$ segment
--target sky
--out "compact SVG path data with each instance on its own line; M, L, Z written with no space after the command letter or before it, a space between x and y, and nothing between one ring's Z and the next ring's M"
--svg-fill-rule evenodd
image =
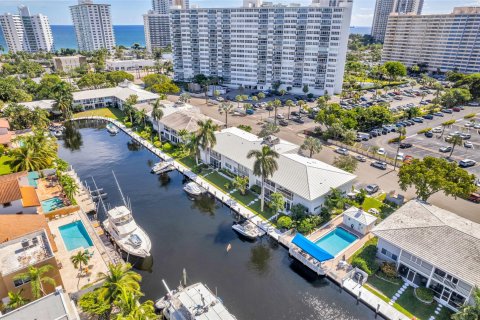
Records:
M27 5L32 13L41 13L48 16L52 25L63 25L72 24L68 7L78 2L75 0L0 0L0 13L8 12L17 13L17 6L22 4ZM143 20L142 15L148 11L151 7L151 0L93 0L98 3L107 3L112 5L112 11L113 23L116 25L139 25L143 24ZM351 26L370 26L373 18L373 13L376 0L354 0ZM427 14L432 13L447 13L451 11L454 6L480 6L480 0L425 0L423 13ZM196 4L202 7L236 7L241 6L243 0L190 0L190 4ZM273 2L310 4L312 0L268 0Z

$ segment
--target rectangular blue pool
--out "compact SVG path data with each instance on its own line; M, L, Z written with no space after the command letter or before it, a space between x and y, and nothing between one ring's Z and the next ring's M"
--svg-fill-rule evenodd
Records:
M42 201L41 202L43 212L45 213L61 208L65 206L63 201L61 198L57 197L55 197Z
M82 247L86 249L94 245L93 243L85 228L85 227L81 221L76 221L69 224L59 227L59 230L66 247L68 251L71 251Z
M342 251L358 239L358 237L344 229L339 227L338 227L315 242L315 244L330 254L335 257Z

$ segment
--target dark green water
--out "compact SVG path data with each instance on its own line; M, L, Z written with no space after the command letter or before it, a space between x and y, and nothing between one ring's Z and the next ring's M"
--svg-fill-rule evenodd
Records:
M353 298L327 279L319 278L295 263L288 256L288 251L267 238L253 243L241 241L231 228L233 218L228 209L210 199L194 202L189 200L182 189L183 176L177 172L172 172L167 176L161 177L150 174L150 166L158 159L147 150L137 147L124 132L112 137L103 129L91 128L93 124L84 124L85 128L78 130L68 130L66 140L60 141L59 156L73 165L81 179L88 180L94 176L98 186L104 188L108 195L108 201L112 206L122 204L110 170L114 170L125 195L130 198L136 222L144 228L152 240L153 264L146 270L139 270L143 277L142 288L148 299L157 299L166 293L160 280L165 279L172 289L181 279L182 269L186 268L189 282L203 282L220 296L228 308L239 320L258 319L374 319L374 313L363 305L357 305ZM229 243L233 246L228 254L225 249Z

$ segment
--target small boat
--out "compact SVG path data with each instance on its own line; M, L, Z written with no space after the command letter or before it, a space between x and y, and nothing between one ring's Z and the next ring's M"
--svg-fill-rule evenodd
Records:
M55 131L51 131L51 134L56 137L61 137L63 135L63 131L59 130Z
M192 182L187 183L183 188L184 191L191 196L199 196L205 193L206 191L206 190L195 182L192 181Z
M165 162L157 162L151 169L151 173L158 174L166 173L174 170L175 169L173 165L171 163Z
M232 227L232 229L244 237L250 240L254 240L259 237L263 236L266 232L264 231L258 227L252 222L248 220L245 221L241 223L235 224Z
M164 280L162 281L167 290L167 294L162 298L157 300L155 304L155 308L160 311L167 320L203 320L207 319L226 320L236 320L235 316L229 312L223 303L207 286L202 283L198 283L185 287L181 286L176 290L171 291L166 284Z
M108 124L107 124L106 128L108 132L112 135L115 135L119 133L119 129L114 125L110 123Z

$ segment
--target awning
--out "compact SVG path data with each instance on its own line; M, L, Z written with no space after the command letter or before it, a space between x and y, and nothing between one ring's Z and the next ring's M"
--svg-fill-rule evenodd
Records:
M331 255L331 254L324 250L308 239L299 233L298 232L292 241L293 245L294 244L304 251L317 260L321 262L333 259L335 257Z

